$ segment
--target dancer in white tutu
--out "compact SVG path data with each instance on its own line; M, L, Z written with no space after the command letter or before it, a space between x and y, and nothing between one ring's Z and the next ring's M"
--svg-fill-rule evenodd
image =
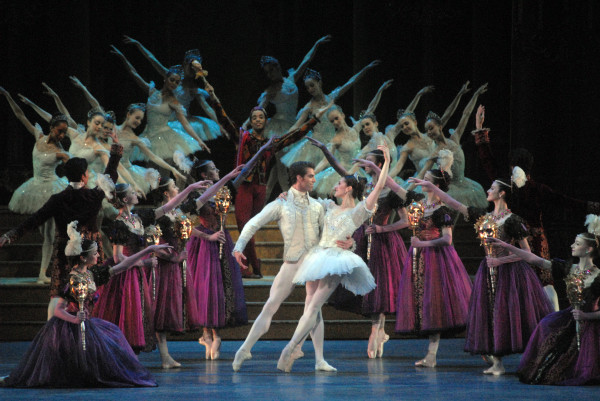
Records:
M49 135L44 135L39 125L33 125L26 117L22 110L4 88L0 86L0 94L4 95L17 118L36 139L32 152L33 166L33 176L15 190L9 204L9 210L15 213L26 214L32 214L44 205L51 195L58 193L65 189L69 182L64 178L59 178L55 172L56 167L69 159L69 154L62 147L60 142L66 134L67 124L65 115L57 115L50 121L50 131ZM51 258L55 233L55 226L54 219L50 218L40 227L40 231L44 238L42 248L42 256L39 275L37 280L38 284L49 284L50 280L46 275L46 271Z
M487 84L484 84L476 90L471 99L464 109L461 119L457 127L453 132L451 129L451 136L447 139L442 131L445 121L434 113L430 112L427 117L425 124L427 136L434 141L434 150L416 177L421 179L426 172L432 169L439 152L443 149L450 150L453 154L454 162L451 169L452 177L449 187L448 194L465 205L480 208L486 208L488 205L487 197L485 192L480 184L465 177L464 174L465 162L464 153L460 144L460 140L465 129L469 118L475 107L478 97L487 91Z
M298 345L304 340L311 330L319 324L321 308L329 298L340 283L346 288L355 294L364 295L375 288L375 280L365 262L357 255L350 251L341 249L336 246L336 241L347 238L366 220L373 214L380 194L385 184L390 163L389 149L385 146L378 147L383 151L385 160L379 179L373 190L365 200L355 204L355 199L360 199L365 185L355 176L344 176L335 188L335 196L343 200L340 207L332 201L324 201L326 208L323 231L319 244L309 251L293 279L293 283L317 282L316 289L312 294L291 340L283 350L277 365L278 369L286 372L290 372L294 361L292 354Z
M209 96L207 92L198 86L199 82L197 72L193 66L199 66L202 74L208 74L205 70L201 69L202 59L200 53L197 49L193 49L186 52L184 57L183 64L184 76L180 85L172 92L187 112L186 118L197 135L204 141L209 141L217 138L223 133L228 136L227 132L219 126L217 117L213 108L209 105L208 100ZM162 65L151 52L138 41L128 36L124 36L124 43L129 44L134 44L143 55L160 75L166 79L169 69ZM195 98L198 103L209 118L191 115L189 112L191 104ZM185 127L179 120L172 116L168 124L172 128L177 131L184 131Z
M307 70L304 76L304 83L308 92L313 97L298 114L297 120L290 130L300 127L306 121L322 107L330 102L336 102L338 98L346 92L371 69L380 64L380 60L375 60L365 67L351 78L342 86L335 89L328 94L323 93L321 74L317 71L311 69ZM304 139L291 146L288 152L281 160L284 165L289 166L296 161L309 161L316 165L323 159L322 153L316 152L308 140ZM315 126L307 136L314 138L323 143L327 143L331 141L335 134L335 130L332 124L328 121L323 121Z
M179 86L184 75L181 66L173 66L167 72L162 90L156 89L153 82L146 82L137 72L127 59L116 47L112 46L112 53L120 58L138 85L148 91L149 96L147 102L147 126L139 138L148 138L152 144L153 153L165 160L172 160L174 152L178 150L187 155L203 149L210 152L209 148L196 133L186 118L186 110L175 96L175 92ZM173 114L181 124L185 131L173 128L168 123ZM146 158L140 155L142 159Z

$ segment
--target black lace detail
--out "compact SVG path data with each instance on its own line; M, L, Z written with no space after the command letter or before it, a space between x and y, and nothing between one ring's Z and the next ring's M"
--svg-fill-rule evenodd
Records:
M455 214L451 209L446 206L442 206L433 212L431 216L432 221L435 226L439 228L448 227L454 226L453 225Z
M528 232L525 221L519 216L514 214L511 214L504 223L504 228L507 235L514 240L518 241L528 236Z

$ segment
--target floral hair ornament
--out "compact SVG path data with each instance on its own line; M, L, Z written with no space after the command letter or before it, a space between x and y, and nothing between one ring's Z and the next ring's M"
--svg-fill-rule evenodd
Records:
M600 247L600 216L592 214L588 214L585 221L584 225L587 226L588 231L594 238L597 247Z
M523 169L522 170L519 166L515 166L513 169L511 178L511 182L513 183L519 188L523 187L527 181L527 178L525 173Z
M67 229L67 234L69 239L65 248L65 256L78 256L83 252L82 247L82 243L83 239L81 235L77 230L78 221L76 220L68 224Z

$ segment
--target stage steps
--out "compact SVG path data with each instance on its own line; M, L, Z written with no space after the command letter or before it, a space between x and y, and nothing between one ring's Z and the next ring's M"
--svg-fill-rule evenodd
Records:
M27 234L16 243L6 246L0 250L0 341L31 340L43 325L47 315L48 286L35 284L39 269L42 237L37 230ZM264 279L244 279L244 283L250 323L257 317L267 299L272 280L282 263L283 242L277 223L271 223L256 234L257 253L262 260ZM339 311L329 306L324 306L323 311L325 322L325 335L327 339L368 339L371 323L368 318L348 312ZM299 285L274 316L270 331L262 338L267 339L289 339L302 312L305 293L304 288ZM484 254L474 235L472 225L460 222L456 227L454 233L454 240L457 250L470 274L474 274ZM5 207L0 207L0 232L4 232L15 226L24 220L24 216L13 214ZM249 325L221 330L223 338L229 340L243 340L248 333ZM226 220L227 228L235 242L239 235L234 215L229 213ZM394 316L389 316L386 322L386 331L394 338L402 337L394 334ZM182 335L170 336L174 340L192 340L197 338L197 332ZM405 239L409 240L410 234L407 230Z

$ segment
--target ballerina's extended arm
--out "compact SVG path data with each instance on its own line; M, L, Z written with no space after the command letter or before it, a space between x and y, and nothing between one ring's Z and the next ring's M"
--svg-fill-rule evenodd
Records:
M124 35L123 43L128 44L134 44L142 54L150 63L153 67L161 76L166 77L168 69L158 61L152 52L151 52L144 46L138 41L126 35Z
M315 42L313 46L305 56L299 66L295 69L291 71L290 78L295 82L301 77L304 71L308 65L314 57L319 46L323 44L331 41L331 35L326 35Z
M74 86L81 90L83 93L86 99L92 108L93 109L99 109L104 110L97 100L90 92L86 86L82 84L80 80L76 77L74 76L70 76L69 78Z
M383 165L377 182L374 187L372 191L365 200L365 206L367 210L373 210L377 203L380 194L385 185L386 180L388 176L390 162L391 158L389 153L389 149L386 145L381 145L376 147L383 152L385 161Z
M44 82L42 82L42 86L47 90L43 93L52 97L60 113L64 114L67 118L69 127L74 128L72 129L77 129L77 124L71 116L68 110L56 92L51 88Z
M22 110L14 100L10 94L10 93L0 86L0 94L4 95L17 119L24 125L28 132L29 132L34 136L36 140L41 136L43 136L43 132L35 127L27 118Z
M450 137L450 139L459 144L463 133L466 127L468 121L474 109L477 102L479 96L487 91L487 83L478 88L467 105L466 105L461 118L457 127Z
M441 118L442 124L442 128L445 126L453 114L454 114L463 95L467 93L471 89L468 86L470 82L468 80L461 88L456 96L451 103L446 109L443 114Z
M117 56L123 63L128 71L132 76L137 84L143 89L147 92L150 90L150 84L143 79L138 73L136 69L133 66L123 54L122 52L117 49L114 45L111 45L111 53Z

